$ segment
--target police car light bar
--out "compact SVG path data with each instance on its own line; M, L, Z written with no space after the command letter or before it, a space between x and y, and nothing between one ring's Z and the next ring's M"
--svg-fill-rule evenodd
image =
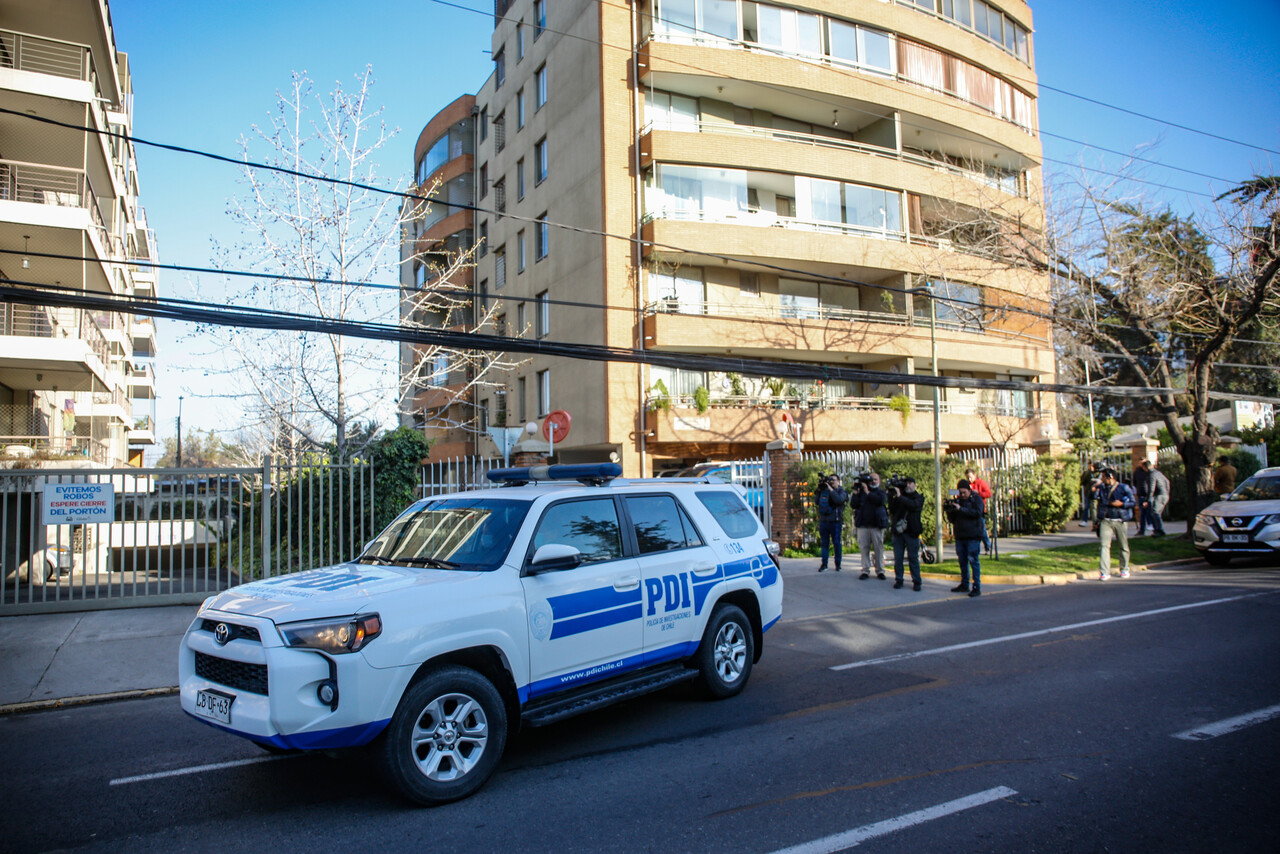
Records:
M513 468L494 469L485 473L489 480L507 485L520 485L535 481L552 481L575 480L591 485L602 485L621 475L622 467L615 463L588 463L586 464L563 464Z

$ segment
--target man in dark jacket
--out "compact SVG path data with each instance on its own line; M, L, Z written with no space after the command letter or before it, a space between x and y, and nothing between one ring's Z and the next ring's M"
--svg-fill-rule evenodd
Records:
M848 495L841 485L839 475L834 473L820 477L815 499L818 510L818 530L821 546L821 559L818 572L824 572L828 567L828 558L831 544L834 540L834 567L837 572L841 570L842 550L842 531L845 509L848 502Z
M1110 577L1110 553L1113 538L1118 538L1121 546L1121 559L1120 578L1128 578L1130 553L1127 531L1127 521L1132 519L1136 503L1132 492L1129 487L1120 482L1115 471L1107 467L1103 472L1101 485L1097 492L1097 506L1101 546L1099 579L1106 580Z
M924 496L917 492L915 480L907 476L901 489L892 486L888 489L890 521L894 557L895 579L894 589L901 589L904 585L904 574L903 559L905 554L909 564L914 590L919 591L923 588L919 560L920 536L922 532L921 511L924 504Z
M1152 536L1159 537L1166 536L1162 520L1162 513L1169 501L1171 493L1171 485L1169 480L1158 468L1155 464L1150 464L1151 484L1149 502L1144 511L1150 513L1149 520L1154 532Z
M854 516L862 565L861 579L868 579L873 565L878 579L885 579L883 552L884 529L888 527L888 517L885 492L880 486L880 476L872 472L859 478L857 485L850 499L854 510Z
M1149 501L1151 482L1149 464L1148 460L1144 460L1134 468L1132 480L1132 489L1139 508L1144 508ZM1136 535L1141 536L1145 534L1147 523L1147 516L1145 512L1135 512L1137 527Z
M968 593L970 597L980 596L980 561L984 507L981 497L972 491L968 480L960 480L957 484L957 494L944 505L946 514L952 523L957 557L960 566L961 582L952 592ZM970 572L972 572L972 587L970 583Z

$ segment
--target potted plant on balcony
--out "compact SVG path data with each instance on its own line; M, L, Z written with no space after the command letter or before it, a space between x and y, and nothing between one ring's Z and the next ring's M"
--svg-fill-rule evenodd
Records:
M907 426L912 406L911 399L905 394L900 393L893 396L888 402L889 408L899 413L901 417L904 428Z
M710 409L710 392L706 387L700 385L695 390L693 394L694 403L699 414L704 414Z
M782 398L785 388L785 380L775 377L764 380L764 384L772 396L774 408L785 408L785 402Z
M669 391L663 380L659 379L649 389L649 399L647 407L649 411L661 411L670 410L671 404Z

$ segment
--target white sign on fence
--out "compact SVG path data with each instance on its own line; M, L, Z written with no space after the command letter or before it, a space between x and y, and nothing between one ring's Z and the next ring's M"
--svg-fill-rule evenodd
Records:
M45 483L43 495L43 517L45 525L66 524L114 523L115 500L113 483Z

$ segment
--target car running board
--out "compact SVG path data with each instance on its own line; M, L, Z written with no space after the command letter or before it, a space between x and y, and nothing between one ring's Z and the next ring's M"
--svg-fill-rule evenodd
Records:
M528 705L521 714L522 724L532 727L547 725L581 713L605 707L620 701L645 694L695 678L699 674L679 662L671 665L576 690L567 695L558 695L547 700L536 701Z

